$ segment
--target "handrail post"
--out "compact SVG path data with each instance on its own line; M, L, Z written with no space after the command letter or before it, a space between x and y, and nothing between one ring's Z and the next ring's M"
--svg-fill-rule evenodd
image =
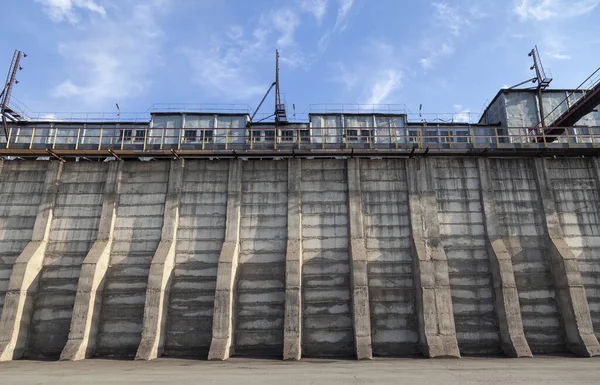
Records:
M494 130L495 130L496 144L497 145L499 145L500 142L499 139L498 127L495 127Z
M75 149L78 150L79 140L80 140L81 128L78 128L77 131L78 131L77 133L76 144Z
M32 129L32 133L30 142L29 149L32 149L35 136L36 129L35 125Z
M100 151L102 147L103 133L103 129L104 128L100 127L100 132L98 146L98 151Z
M228 148L229 134L229 128L226 128L225 131L225 150L229 149Z
M12 132L14 127L10 127L9 132L6 148L8 149L10 146L10 141L12 136Z
M161 137L160 146L160 150L163 150L164 139L165 133L165 128L163 128L161 132Z
M121 134L122 138L121 136L121 144L120 149L123 150L125 134L125 130L123 129Z
M54 134L52 149L55 149L57 136L59 128L57 127L55 127Z
M147 147L148 129L145 129L144 132L144 136L143 151L145 152Z
M180 128L178 134L178 139L177 148L178 150L181 149L182 136L183 128Z

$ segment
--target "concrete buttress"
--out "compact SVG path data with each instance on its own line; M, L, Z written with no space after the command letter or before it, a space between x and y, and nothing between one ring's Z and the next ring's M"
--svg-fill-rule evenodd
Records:
M110 252L113 240L113 234L116 217L116 205L121 183L123 161L116 161L110 163L104 190L104 195L97 239L88 253L82 265L72 317L69 335L67 343L61 354L60 359L73 361L86 359L92 356L95 350L105 277L110 261Z
M160 243L152 259L147 286L142 336L141 342L136 355L136 360L151 360L159 357L163 354L165 336L169 295L172 276L175 263L175 250L177 239L177 231L179 223L179 210L181 198L185 160L172 160L170 166L169 181L164 213L164 219Z
M409 188L409 197L410 219L415 257L414 262L415 285L417 300L417 308L421 351L428 358L443 357L460 357L454 320L448 268L448 263L445 252L441 244L438 217L437 201L432 164L430 159L423 158L407 160L407 177Z
M226 228L225 238L219 258L214 306L212 339L208 359L212 360L225 360L230 357L233 338L233 317L234 287L239 256L240 238L241 196L242 163L238 160L231 160L229 171Z
M353 322L356 356L360 360L372 360L371 326L367 264L367 256L364 231L359 159L348 159L348 199L349 203L350 255L351 280L353 313Z
M481 189L481 195L485 226L488 240L488 251L493 280L495 297L495 307L500 329L502 344L502 350L507 357L533 357L525 336L521 314L519 298L512 262L512 257L509 246L510 240L501 234L497 209L490 172L491 167L488 160L480 157L478 161Z
M537 158L535 162L536 175L544 212L545 224L547 229L551 270L554 277L555 288L557 295L557 301L565 330L567 348L573 353L585 357L600 356L600 345L594 333L593 325L585 289L577 258L566 242L560 222L553 194L550 187L552 182L548 174L546 159Z
M26 348L35 297L38 290L39 276L42 270L51 227L56 197L63 167L63 163L53 161L49 166L45 178L40 205L37 214L31 240L19 256L13 267L0 321L0 361L7 361L21 358Z
M289 159L288 165L288 235L286 255L285 294L284 344L283 360L301 360L302 321L302 208L300 184L301 180L301 159Z

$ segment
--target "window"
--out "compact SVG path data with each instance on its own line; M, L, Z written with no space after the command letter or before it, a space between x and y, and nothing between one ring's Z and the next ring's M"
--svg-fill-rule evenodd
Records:
M281 140L287 142L292 142L294 138L293 131L289 130L282 130L281 133Z
M184 133L184 142L196 142L197 140L197 130L185 130Z
M124 142L127 141L131 140L132 136L132 130L130 129L126 129L124 130L120 130L119 135L119 139L123 140Z
M204 138L204 142L206 143L213 142L213 135L214 131L212 130L206 130L203 132Z
M357 142L358 140L358 130L353 129L349 129L348 131L347 129L347 138L348 142Z
M418 131L416 130L409 130L408 134L409 136L408 140L410 143L414 143L418 142L419 138L418 137Z
M372 139L369 139L374 137L374 131L372 130L361 130L361 142L366 143L372 142Z
M143 142L145 137L145 130L136 130L135 141L138 142Z
M456 142L459 143L468 143L468 139L469 133L468 131L467 131L460 130L456 131Z
M300 138L302 143L309 143L310 141L310 131L308 130L300 130Z
M268 142L274 142L275 135L275 131L273 130L266 130L264 131L265 141Z
M426 132L426 136L424 140L425 143L439 143L438 132L437 130L427 130Z

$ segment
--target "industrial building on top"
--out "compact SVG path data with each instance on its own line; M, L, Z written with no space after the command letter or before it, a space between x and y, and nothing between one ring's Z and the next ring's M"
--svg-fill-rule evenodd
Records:
M413 115L403 106L326 105L312 107L306 120L289 119L285 104L281 100L279 88L279 71L277 63L276 79L254 113L247 108L211 106L159 106L141 117L117 114L89 115L74 115L64 119L53 115L30 118L11 102L11 94L23 54L16 51L2 96L2 116L5 135L0 138L0 151L4 156L105 157L130 158L247 156L252 157L319 156L372 155L375 150L380 155L457 154L461 155L489 153L504 154L518 152L559 152L572 151L593 153L600 142L600 114L597 107L600 103L600 68L575 89L555 90L548 88L552 80L546 75L536 47L530 54L533 60L534 77L514 87L501 90L487 107L477 124L469 118L455 119L454 115ZM274 88L275 108L273 113L259 120L257 114ZM530 88L521 88L528 83L535 85Z

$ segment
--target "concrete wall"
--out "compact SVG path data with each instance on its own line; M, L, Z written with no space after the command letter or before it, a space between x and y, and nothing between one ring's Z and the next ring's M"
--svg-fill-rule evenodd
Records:
M160 242L175 238L174 267L165 269L163 326L157 327L158 353L139 357L165 355L225 359L232 355L303 357L357 357L414 355L441 356L502 353L521 358L533 354L570 352L585 356L598 355L600 330L600 161L596 159L428 159L300 160L290 169L287 161L185 160L181 192L169 178L184 161L124 162L117 168L105 163L67 162L60 170L42 161L3 161L0 173L0 303L7 304L0 320L0 360L19 358L23 347L28 357L57 357L87 306L74 300L89 278L78 279L83 259L94 257L93 244L111 244L107 275L98 264L94 280L104 279L96 294L79 299L96 298L99 316L89 316L86 328L74 330L90 343L70 359L98 356L132 357L140 345L143 324L151 325L156 298L151 288L158 287L148 272ZM119 174L114 227L104 226L111 236L99 234L102 222L112 217L106 185ZM174 234L162 231L168 190L178 208ZM36 214L40 225L49 212L47 235L33 236ZM217 278L223 276L223 302L215 301ZM48 208L42 210L41 196L45 187ZM44 251L35 255L25 251L35 246ZM291 352L284 356L284 334ZM51 193L55 173L58 189Z
M436 159L436 174L438 213L443 246L448 260L451 292L458 344L462 354L493 354L501 352L500 334L494 304L492 276L487 246L483 212L481 203L479 175L477 161L473 159Z
M283 350L283 335L285 292L285 263L287 236L287 192L288 186L287 161L271 162L251 161L243 163L239 267L237 271L234 344L234 354L239 355L273 356L281 357Z
M177 233L176 262L171 288L168 309L165 354L172 356L195 356L206 358L211 340L213 309L218 260L225 233L225 220L227 201L227 186L228 162L222 161L191 160L186 162L180 208L179 228Z
M5 297L9 284L13 264L17 258L31 239L45 178L48 162L14 162L4 161L1 166L0 175L0 298L0 317L2 313Z
M54 214L39 285L39 293L36 300L29 339L28 357L58 357L67 341L81 265L97 236L102 205L103 189L107 177L108 165L101 163L65 163L54 208Z
M415 294L413 276L413 255L410 249L411 235L408 211L408 197L405 161L401 160L361 161L361 185L367 253L373 354L377 356L392 356L418 354L418 325L415 307Z
M110 258L110 265L106 277L99 329L99 338L96 354L102 356L134 356L140 342L142 329L147 281L151 260L160 241L168 179L169 162L126 162L123 167L121 190L118 198L114 238Z
M301 178L302 204L303 266L302 281L303 313L302 350L304 356L352 356L354 352L348 242L348 192L346 162L338 160L317 160L309 162L302 162L302 174Z
M556 295L549 257L549 246L545 229L541 199L537 186L534 162L530 159L492 159L490 163L496 202L497 202L503 235L508 238L520 303L525 335L533 353L547 353L564 351L565 346L563 327L556 300Z

